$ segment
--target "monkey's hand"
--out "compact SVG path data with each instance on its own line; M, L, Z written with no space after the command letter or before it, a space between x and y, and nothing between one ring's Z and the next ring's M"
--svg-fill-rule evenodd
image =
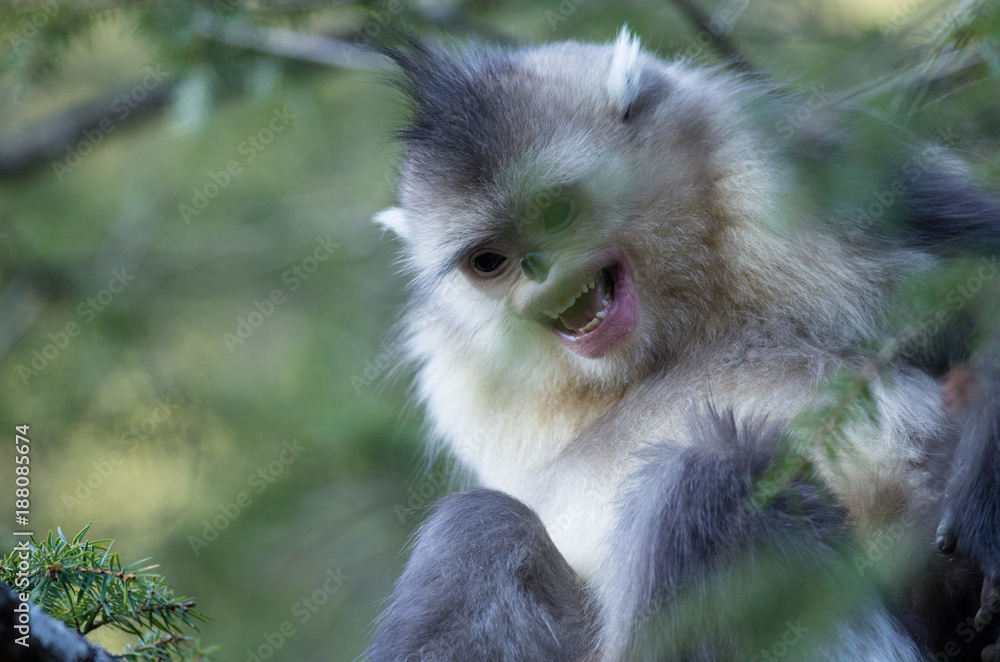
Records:
M981 595L980 608L975 618L975 626L977 630L981 630L989 625L1000 608L1000 580L996 577L987 575L984 579ZM982 662L1000 662L1000 639L982 650Z
M943 387L946 406L954 413L965 419L962 435L956 449L944 500L943 515L937 531L937 547L944 554L960 553L977 563L984 574L980 605L975 621L976 628L981 631L993 622L1000 611L1000 400L997 396L998 380L979 380L968 368L956 368L945 376ZM986 662L1000 662L1000 640L982 650L982 659Z

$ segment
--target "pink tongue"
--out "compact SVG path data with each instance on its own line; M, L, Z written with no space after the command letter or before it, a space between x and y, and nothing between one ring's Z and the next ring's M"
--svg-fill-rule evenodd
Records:
M584 327L604 308L603 301L605 294L605 287L603 275L597 281L597 286L580 296L574 304L560 315L560 320L567 330L576 331Z

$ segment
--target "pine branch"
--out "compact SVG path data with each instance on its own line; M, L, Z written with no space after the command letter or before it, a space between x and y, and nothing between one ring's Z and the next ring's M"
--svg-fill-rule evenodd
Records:
M175 598L171 587L158 575L151 572L156 566L142 566L148 558L123 566L117 554L111 552L112 540L84 541L89 526L70 541L59 531L58 536L50 532L46 539L38 543L31 541L27 562L20 557L25 548L21 548L0 560L0 581L17 586L40 610L76 630L75 635L83 635L107 626L135 635L138 640L123 652L123 657L135 662L175 660L188 661L205 658L211 651L202 649L198 641L182 633L182 626L196 629L195 620L206 621L206 617L195 610L196 602L186 598Z

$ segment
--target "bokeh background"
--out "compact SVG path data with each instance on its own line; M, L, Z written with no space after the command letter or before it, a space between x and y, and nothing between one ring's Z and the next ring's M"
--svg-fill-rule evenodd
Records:
M0 8L0 438L13 440L14 425L29 424L32 443L32 528L39 536L59 526L70 536L91 522L90 538L112 538L125 562L151 556L180 594L193 596L213 621L201 626L202 641L223 646L216 659L244 661L290 622L295 633L280 640L274 660L351 660L360 654L380 605L405 560L405 542L432 499L455 483L445 460L430 461L421 448L421 416L407 401L408 372L389 333L405 295L394 238L380 236L369 218L391 203L399 150L391 134L406 112L399 96L380 82L385 63L356 46L389 40L395 28L461 41L472 37L510 43L571 39L607 41L627 22L650 50L712 63L737 53L805 99L817 89L835 100L905 124L915 137L934 140L938 128L952 126L960 137L954 146L984 181L1000 182L1000 15L994 3L909 0L462 1L179 0L171 2L108 0L5 0ZM13 496L0 495L0 549L13 547ZM13 444L2 444L0 476L13 476Z

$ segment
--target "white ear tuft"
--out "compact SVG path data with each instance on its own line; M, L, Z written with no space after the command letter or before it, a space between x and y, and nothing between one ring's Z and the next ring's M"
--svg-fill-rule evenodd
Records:
M611 101L623 112L633 100L638 93L640 76L640 69L638 65L640 46L638 38L632 35L627 25L623 26L613 46L613 54L606 84L606 89Z
M403 239L408 239L409 231L408 219L402 209L398 207L391 207L376 214L373 218L373 222L384 229L391 231Z

